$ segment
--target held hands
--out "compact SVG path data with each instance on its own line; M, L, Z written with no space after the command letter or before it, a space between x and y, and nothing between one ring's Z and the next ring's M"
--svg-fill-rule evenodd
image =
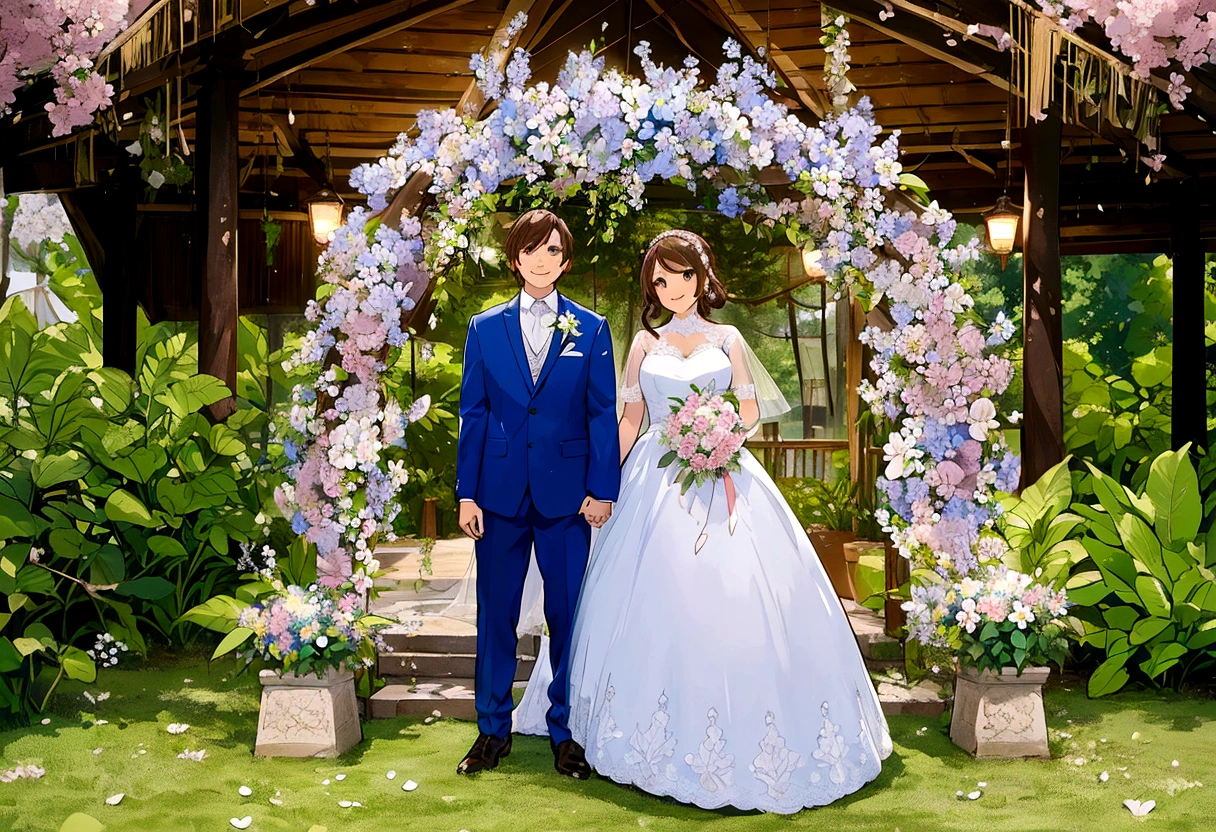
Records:
M579 512L593 528L599 528L606 522L611 515L612 507L611 503L597 500L588 495L583 502Z
M473 501L460 501L459 506L459 526L472 540L480 540L484 534L484 524L483 513L480 507Z

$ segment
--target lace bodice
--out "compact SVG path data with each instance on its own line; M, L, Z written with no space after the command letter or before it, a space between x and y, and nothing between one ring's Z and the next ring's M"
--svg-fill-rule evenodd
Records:
M661 424L670 412L673 398L682 399L688 395L692 384L703 390L712 383L718 391L732 389L740 399L756 397L743 361L731 353L739 334L733 326L713 324L693 314L684 320L675 319L657 330L658 338L646 331L639 332L632 347L620 396L624 402L646 401L649 421L652 426ZM704 340L692 347L687 354L667 339L670 333L692 341L699 335L704 335Z

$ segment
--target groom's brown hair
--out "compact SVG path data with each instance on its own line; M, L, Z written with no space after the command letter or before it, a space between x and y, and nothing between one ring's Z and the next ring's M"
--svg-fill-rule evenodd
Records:
M519 285L523 286L524 282L516 267L521 253L529 253L547 242L555 229L558 233L563 256L563 273L569 270L572 261L573 247L573 238L565 222L550 211L543 209L534 209L522 215L513 223L504 245L507 262Z

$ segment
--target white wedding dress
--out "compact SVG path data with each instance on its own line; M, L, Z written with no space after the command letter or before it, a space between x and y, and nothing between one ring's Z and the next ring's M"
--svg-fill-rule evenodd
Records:
M737 526L730 532L724 483L719 481L680 493L675 467L657 466L666 449L658 435L674 397L684 399L693 385L735 389L742 399L753 395L746 348L735 329L694 318L667 325L657 338L640 332L630 353L622 399L645 398L651 427L637 440L623 467L621 492L611 517L594 540L572 636L570 730L596 772L615 781L705 808L733 807L787 813L832 802L874 780L892 747L885 719L846 616L810 542L769 476L749 451L742 451L741 471L734 474ZM538 664L523 705L543 717L539 704L551 676ZM686 356L666 339L673 327L697 346ZM707 538L698 552L695 545L704 530Z

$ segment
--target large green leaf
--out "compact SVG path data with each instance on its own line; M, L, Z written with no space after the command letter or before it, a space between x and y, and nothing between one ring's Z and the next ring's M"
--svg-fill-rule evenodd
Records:
M168 557L184 557L188 554L185 548L177 539L164 535L153 535L147 539L148 548L154 553L159 556Z
M1155 678L1173 667L1187 652L1187 646L1176 642L1164 642L1151 648L1149 658L1140 663L1140 669L1151 678Z
M231 632L236 626L236 621L246 606L230 596L216 596L203 603L192 608L181 616L177 621L196 624L205 628L224 633Z
M197 375L177 382L171 385L163 392L156 395L156 400L167 406L178 419L183 419L188 415L230 396L230 392L223 382L217 378L207 375Z
M158 445L150 445L152 446L136 448L126 458L133 467L134 473L130 478L142 484L148 483L168 462L168 457L163 448Z
M30 537L35 534L37 525L32 515L23 503L9 497L0 495L0 540L10 539L20 537Z
M85 476L92 467L92 460L75 450L69 450L61 454L41 457L34 462L32 473L35 485L39 488L46 489L63 482L73 481Z
M1130 590L1134 585L1137 574L1136 564L1129 555L1121 549L1110 546L1094 538L1085 538L1082 542L1084 547L1110 586L1112 590Z
M1137 515L1128 513L1121 518L1118 525L1121 537L1128 553L1147 568L1155 576L1162 580L1169 580L1161 555L1160 542L1149 526Z
M88 683L95 681L96 677L96 666L93 660L83 651L76 647L68 645L64 647L60 655L60 662L65 673L69 678Z
M1140 613L1136 609L1126 606L1116 606L1103 611L1103 617L1110 627L1125 632L1130 632L1137 621L1140 617Z
M1021 491L1021 503L1034 516L1048 515L1053 516L1065 510L1072 500L1071 478L1068 467L1071 457L1066 457L1063 461L1049 469L1033 484ZM1029 520L1030 515L1024 510L1020 513Z
M71 559L80 557L85 539L84 535L74 527L59 527L51 530L48 537L50 548L54 555Z
M1099 572L1089 571L1072 575L1065 585L1068 599L1072 603L1086 606L1093 606L1108 596L1111 591Z
M109 367L101 367L91 372L88 377L93 381L104 404L110 414L120 414L126 411L133 399L135 393L133 380L123 371Z
M105 502L105 512L110 521L122 521L146 527L153 527L156 523L145 505L136 497L129 492L122 489L116 489Z
M223 423L212 425L208 438L208 443L215 453L224 456L236 456L245 451L245 444L240 434Z
M119 595L138 597L142 599L155 601L173 594L175 587L173 583L164 578L156 576L147 576L121 583L116 590Z
M1153 387L1171 380L1173 365L1171 347L1158 347L1150 353L1133 359L1131 373L1136 382L1143 387Z
M28 564L19 570L16 579L16 588L26 594L51 595L55 593L54 575L46 570L32 564Z
M1136 578L1135 589L1145 609L1152 616L1156 616L1168 619L1170 617L1171 601L1162 582L1151 576L1141 575Z
M1145 488L1146 495L1153 502L1155 519L1154 523L1157 533L1166 545L1178 547L1193 540L1197 536L1202 516L1202 507L1197 474L1189 458L1188 449L1162 453L1151 464Z
M1108 658L1096 669L1089 679L1087 687L1089 697L1096 698L1116 692L1126 684L1130 677L1125 665L1131 653L1122 653Z
M252 629L241 627L237 627L226 635L216 648L212 655L212 660L228 654L240 646L255 633Z
M105 544L88 559L89 573L89 582L96 585L109 586L121 583L125 577L125 562L122 552L113 544Z
M24 659L22 655L8 638L0 636L0 674L13 672L20 667Z
M1133 627L1130 634L1129 641L1132 645L1140 645L1150 641L1168 627L1171 623L1169 619L1152 617L1139 620Z

